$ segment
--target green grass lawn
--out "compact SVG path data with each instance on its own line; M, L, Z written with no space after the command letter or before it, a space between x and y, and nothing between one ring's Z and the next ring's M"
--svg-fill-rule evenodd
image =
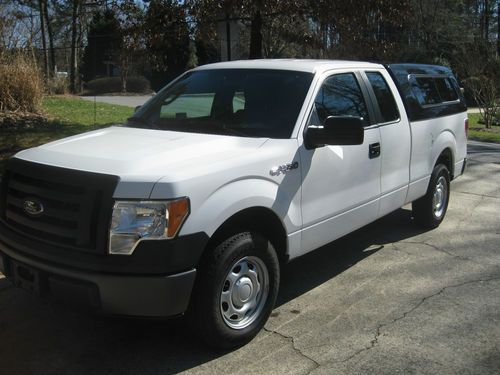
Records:
M96 102L95 113L94 115L94 103L77 97L61 96L54 96L52 97L45 97L42 104L42 109L49 119L47 123L27 128L5 129L0 129L1 134L0 139L0 173L3 168L7 159L17 152L26 148L34 147L45 143L73 135L115 124L123 123L133 112L133 108Z
M44 97L42 106L44 111L51 117L60 121L68 125L87 126L96 126L101 127L121 123L127 118L131 116L133 112L133 108L122 106L103 103L95 103L95 111L93 102L76 97L60 96Z
M486 129L483 124L479 124L480 114L474 113L468 115L469 119L469 139L482 141L500 143L500 126L494 126L490 129Z

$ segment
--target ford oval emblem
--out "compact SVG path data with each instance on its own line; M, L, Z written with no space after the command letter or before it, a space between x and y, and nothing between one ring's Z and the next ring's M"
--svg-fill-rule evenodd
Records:
M23 210L28 214L32 216L37 216L43 213L44 212L44 208L42 204L42 203L37 200L32 198L29 198L24 200L23 205Z

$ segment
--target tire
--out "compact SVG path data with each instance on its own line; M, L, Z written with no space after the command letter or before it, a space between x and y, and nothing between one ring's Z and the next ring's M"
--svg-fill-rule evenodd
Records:
M449 201L450 191L450 175L446 166L442 164L439 164L434 167L426 195L420 198L412 203L412 210L415 221L418 225L424 228L430 229L438 227L445 217Z
M191 327L195 329L195 334L200 336L212 348L227 349L238 347L245 344L254 338L267 321L275 303L279 286L280 272L279 263L276 252L270 242L262 236L256 233L245 232L230 236L205 256L200 266L189 313Z

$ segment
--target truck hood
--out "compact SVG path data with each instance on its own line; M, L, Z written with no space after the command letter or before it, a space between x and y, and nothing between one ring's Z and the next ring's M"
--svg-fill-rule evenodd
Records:
M111 127L67 138L20 152L15 157L38 163L92 172L118 175L122 181L154 182L163 177L182 170L183 174L191 168L196 169L202 165L218 164L246 156L259 148L262 144L266 142L267 138L253 138L191 133L140 129L121 127Z

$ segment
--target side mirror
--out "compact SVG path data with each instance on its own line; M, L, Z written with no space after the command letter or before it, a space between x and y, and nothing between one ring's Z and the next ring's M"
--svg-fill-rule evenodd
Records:
M138 105L140 106L136 106L134 109L134 113L138 112L141 108L143 106Z
M362 118L349 116L329 116L326 120L324 125L311 125L307 128L305 136L305 143L307 148L310 149L327 145L359 145L363 143L364 139L364 131Z

